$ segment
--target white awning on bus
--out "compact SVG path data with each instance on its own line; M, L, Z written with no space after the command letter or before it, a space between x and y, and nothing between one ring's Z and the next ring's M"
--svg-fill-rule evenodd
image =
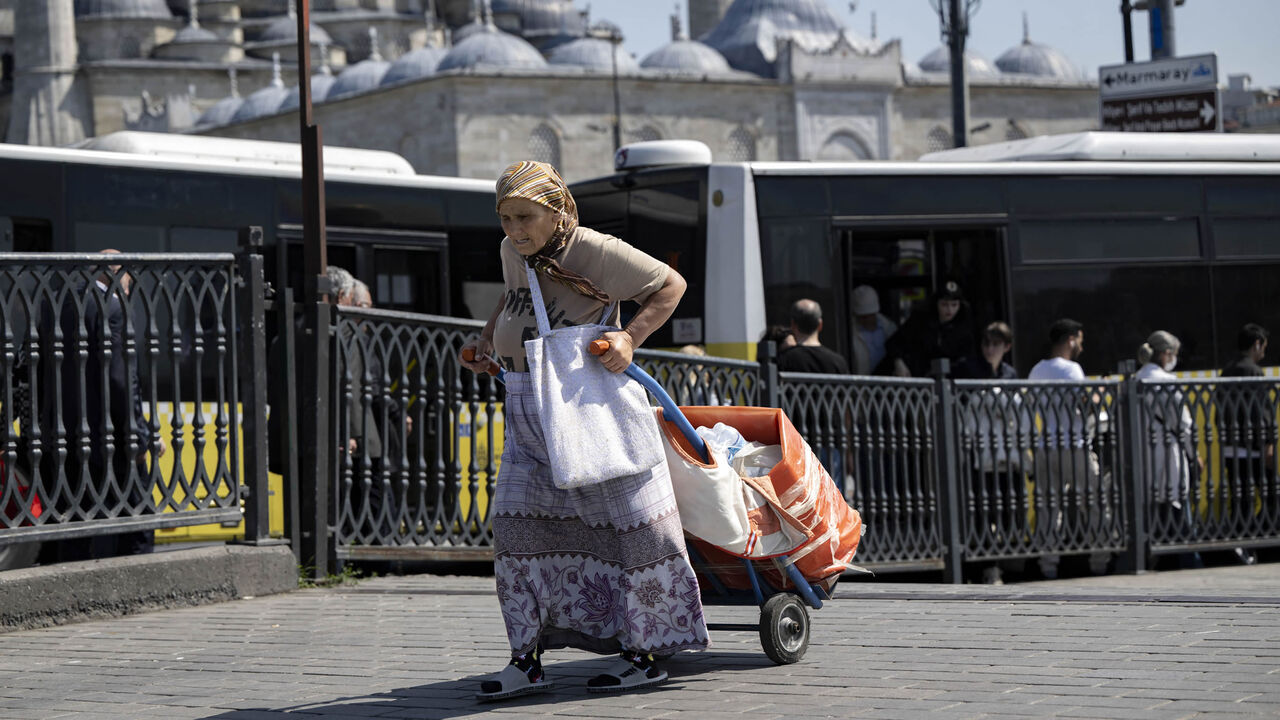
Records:
M227 163L251 167L301 167L301 151L299 143L292 143L191 135L132 131L119 131L86 140L73 146L81 149L141 155L184 161ZM415 175L414 167L404 158L394 152L342 147L324 146L323 153L325 170L366 174L397 175Z
M1070 134L1034 137L1025 139L928 153L919 158L924 162L1079 161L1224 161L1228 162L1255 161L1273 162L1280 161L1280 134L1158 133L1114 132L1084 132Z

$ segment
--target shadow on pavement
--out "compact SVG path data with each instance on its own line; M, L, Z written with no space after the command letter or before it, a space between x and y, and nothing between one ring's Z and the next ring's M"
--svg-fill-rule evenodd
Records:
M554 688L547 692L490 703L478 702L473 696L488 674L401 688L371 695L336 698L332 701L294 705L276 708L265 707L245 708L208 716L203 720L269 720L273 718L332 717L342 716L363 717L391 714L404 717L398 711L413 712L415 717L434 720L478 714L492 708L534 708L566 702L587 702L619 696L615 694L591 694L586 691L586 680L596 675L614 656L545 664L546 673L555 683ZM676 656L663 664L670 677L666 683L653 688L630 692L627 696L655 694L668 689L686 688L698 682L698 676L707 671L743 671L773 667L774 663L761 653L721 652L710 651Z

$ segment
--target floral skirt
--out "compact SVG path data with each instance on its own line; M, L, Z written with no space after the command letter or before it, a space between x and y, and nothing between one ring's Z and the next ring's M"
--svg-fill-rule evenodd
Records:
M705 649L709 644L698 584L686 553L682 528L665 462L647 472L572 490L561 490L554 486L532 393L525 373L506 373L505 446L492 509L497 592L511 648L517 653L527 652L540 643L544 649L571 647L608 654L624 650L665 654L688 649Z

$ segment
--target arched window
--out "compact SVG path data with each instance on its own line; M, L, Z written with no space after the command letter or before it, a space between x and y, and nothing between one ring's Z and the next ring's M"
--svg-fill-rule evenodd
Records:
M928 152L933 152L950 149L954 146L951 134L941 126L936 126L928 132L926 148Z
M528 151L531 159L551 164L559 170L561 162L561 152L560 141L555 130L547 124L540 124L531 134L528 143Z
M728 150L728 161L733 162L750 162L757 160L757 144L755 136L745 128L739 126L729 135Z
M848 131L840 131L831 135L824 143L820 150L816 159L820 161L831 161L842 162L868 160L872 157L863 143L852 133Z
M662 137L659 131L651 125L646 125L631 132L630 135L633 142L644 142L661 140Z

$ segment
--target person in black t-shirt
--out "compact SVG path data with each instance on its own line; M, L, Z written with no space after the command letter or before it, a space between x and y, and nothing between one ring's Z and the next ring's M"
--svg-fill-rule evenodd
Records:
M1275 407L1269 397L1269 385L1220 386L1217 417L1219 436L1222 440L1222 453L1225 481L1246 500L1245 507L1252 509L1255 500L1263 491L1275 470ZM1257 378L1266 376L1260 364L1266 354L1269 332L1257 324L1245 324L1238 334L1237 347L1240 354L1221 371L1221 377ZM1254 564L1257 556L1248 548L1238 547L1233 550L1235 558L1245 564Z
M780 371L837 374L850 374L846 358L820 344L819 334L823 326L821 306L811 299L800 299L793 304L790 311L791 329L796 345L780 353L778 367Z

